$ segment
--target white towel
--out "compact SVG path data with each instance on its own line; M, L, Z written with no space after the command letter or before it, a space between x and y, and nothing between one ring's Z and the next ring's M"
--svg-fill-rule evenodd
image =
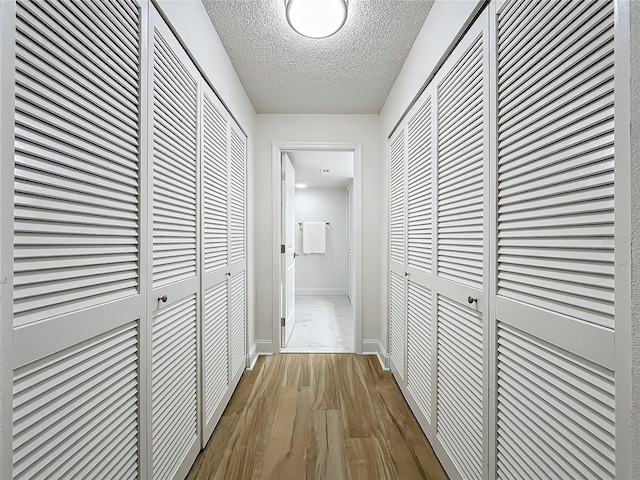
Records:
M310 254L317 253L322 254L326 253L326 227L324 222L303 222L303 254Z

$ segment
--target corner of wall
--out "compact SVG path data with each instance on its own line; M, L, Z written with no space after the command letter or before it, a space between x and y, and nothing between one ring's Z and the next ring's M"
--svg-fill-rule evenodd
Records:
M270 356L274 354L273 346L273 342L270 340L256 340L248 351L246 362L246 371L254 370L253 369L259 356Z
M390 370L390 363L389 356L381 341L377 339L364 339L362 346L362 355L376 355L378 359L383 370L388 371Z

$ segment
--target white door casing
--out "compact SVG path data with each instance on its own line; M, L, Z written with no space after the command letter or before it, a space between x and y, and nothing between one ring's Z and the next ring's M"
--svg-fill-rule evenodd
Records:
M354 177L353 184L354 206L354 268L355 274L354 287L354 340L356 353L361 353L363 348L362 281L362 194L362 167L363 159L362 144L351 142L273 142L272 147L272 191L277 193L272 197L272 217L276 222L272 234L272 243L274 247L272 261L273 286L272 291L272 349L273 353L280 353L282 305L282 256L281 252L282 238L282 226L281 175L282 153L286 151L335 151L354 152Z

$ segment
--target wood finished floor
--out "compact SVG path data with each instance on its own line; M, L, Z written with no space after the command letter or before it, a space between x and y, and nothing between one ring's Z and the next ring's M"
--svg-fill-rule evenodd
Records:
M188 480L293 479L323 480L358 479L375 480L447 479L446 475L405 401L390 373L382 371L376 357L350 354L282 354L269 357L260 357L253 371L244 374L206 448L199 455L188 476Z

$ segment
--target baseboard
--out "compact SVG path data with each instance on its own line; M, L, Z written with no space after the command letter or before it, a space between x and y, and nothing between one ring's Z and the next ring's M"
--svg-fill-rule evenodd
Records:
M273 342L270 340L258 340L254 342L254 343L249 352L251 352L247 356L247 370L252 370L259 356L272 355L274 354L273 346Z
M254 342L254 343L246 357L246 370L249 371L253 369L258 358L257 342Z
M295 291L296 296L348 296L348 289L326 288L300 288Z
M387 371L390 370L389 363L389 357L380 341L376 339L364 339L362 343L362 354L371 354L377 356L383 370Z

